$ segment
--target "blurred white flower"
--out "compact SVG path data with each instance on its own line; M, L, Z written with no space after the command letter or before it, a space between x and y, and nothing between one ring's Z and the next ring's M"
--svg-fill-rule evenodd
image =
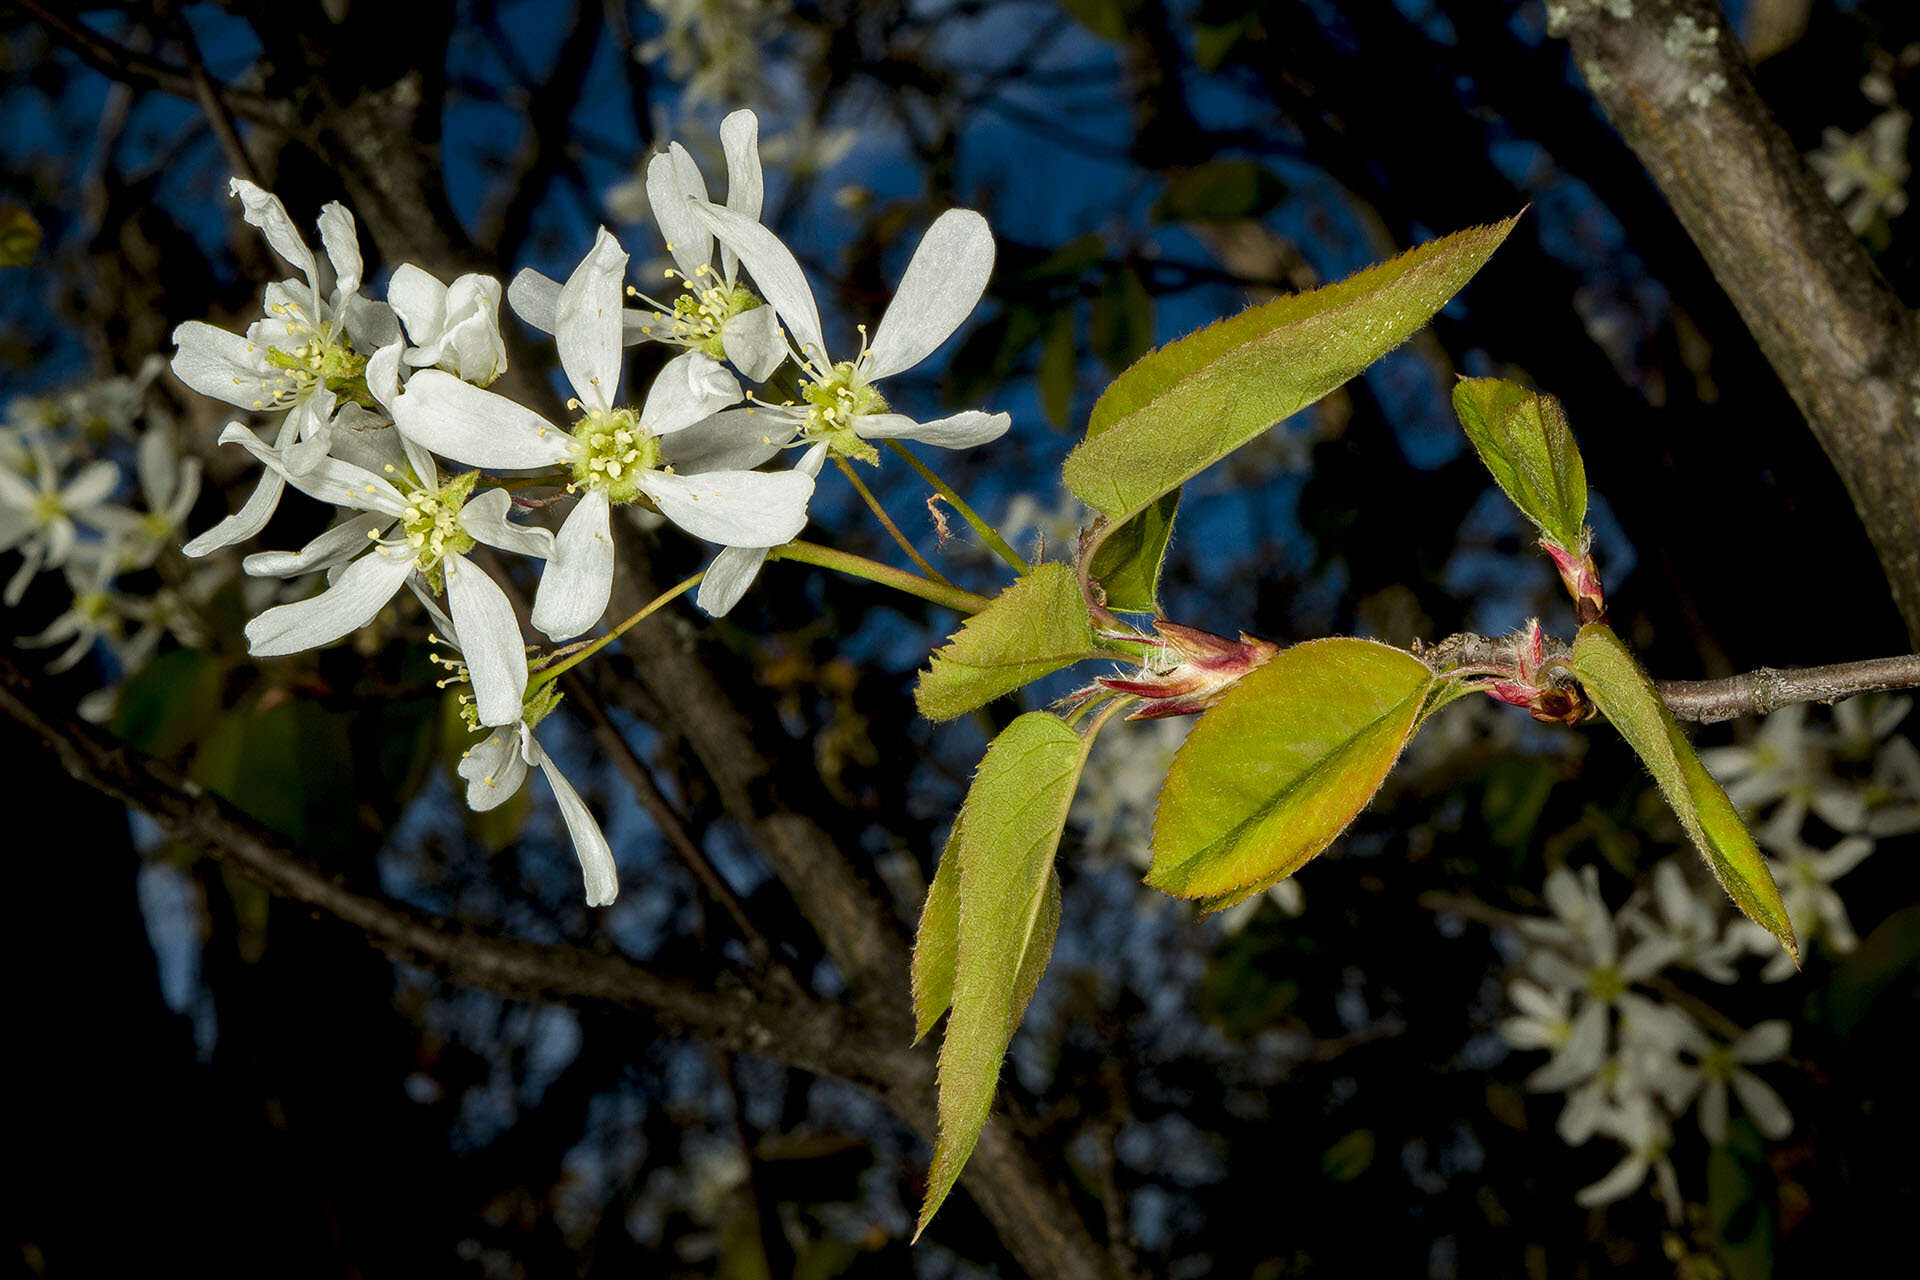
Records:
M1619 1140L1627 1149L1627 1156L1605 1177L1576 1193L1576 1201L1584 1207L1594 1207L1622 1200L1644 1185L1650 1172L1654 1175L1658 1191L1672 1221L1681 1221L1683 1206L1676 1173L1668 1154L1671 1147L1671 1133L1667 1122L1650 1100L1642 1099L1607 1112L1598 1122L1597 1131Z
M1703 750L1699 757L1737 807L1751 815L1781 801L1796 801L1836 829L1849 832L1861 829L1866 821L1866 805L1858 791L1834 777L1829 766L1827 743L1809 729L1805 704L1796 704L1768 714L1749 743Z
M1844 902L1832 885L1872 853L1874 842L1866 836L1848 836L1824 852L1801 839L1797 812L1785 805L1775 818L1754 832L1759 845L1774 855L1767 864L1779 888L1795 933L1805 947L1816 938L1837 954L1849 953L1858 943ZM1776 947L1760 948L1758 937L1767 931L1746 920L1739 931L1743 943L1758 954L1774 953L1761 975L1768 982L1785 981L1797 972L1792 959Z
M1663 941L1674 955L1673 963L1681 964L1718 983L1729 984L1738 980L1735 962L1747 954L1747 946L1728 926L1721 893L1715 885L1710 894L1697 891L1686 870L1693 860L1675 856L1659 864L1654 871L1652 900L1658 914L1650 914L1633 905L1622 916L1645 939Z
M1793 1125L1792 1115L1776 1091L1747 1067L1777 1061L1785 1054L1791 1039L1790 1025L1781 1019L1760 1023L1728 1044L1720 1044L1696 1029L1691 1036L1689 1046L1698 1057L1698 1117L1703 1135L1715 1146L1725 1144L1731 1090L1763 1135L1777 1141L1787 1136Z
M62 483L60 464L45 436L33 431L22 439L30 471L0 468L0 552L19 551L22 563L0 597L9 606L18 605L32 577L42 570L64 567L78 540L78 522L102 528L102 514L119 480L119 469L111 462L99 459L83 465L70 481Z
M1912 117L1906 111L1895 109L1878 114L1858 135L1830 127L1824 131L1822 145L1808 156L1809 162L1822 179L1828 197L1840 208L1848 225L1857 235L1866 232L1881 217L1892 219L1906 210L1908 199L1905 187L1911 173L1906 151Z

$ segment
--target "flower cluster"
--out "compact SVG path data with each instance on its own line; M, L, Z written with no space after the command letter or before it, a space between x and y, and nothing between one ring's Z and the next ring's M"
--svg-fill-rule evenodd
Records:
M613 901L618 884L607 839L533 734L558 701L559 651L529 650L509 591L518 564L539 566L529 621L551 642L571 641L600 623L616 578L613 508L644 510L721 549L701 583L698 605L717 616L734 607L770 553L803 530L816 479L829 456L878 463L872 440L911 439L949 448L985 442L1007 430L1008 416L968 413L924 423L890 409L877 384L927 357L955 331L980 299L993 261L992 238L979 214L952 210L934 221L911 261L892 306L851 359L832 360L813 294L793 254L760 221L763 187L755 115L741 110L721 124L729 191L715 204L691 155L676 142L649 163L646 191L673 266L661 298L627 286L628 253L605 228L565 282L524 270L504 292L495 278L467 274L447 284L412 263L393 271L383 300L371 296L351 214L329 203L318 218L323 264L275 196L235 178L244 216L298 276L266 287L261 318L242 335L194 321L178 327L173 370L192 389L272 422L264 432L235 421L219 437L260 463L259 481L241 508L184 548L199 557L259 535L290 488L337 509L336 523L299 551L252 553L242 562L247 575L285 579L325 575L320 590L260 612L245 629L254 656L285 655L333 643L367 626L404 589L418 597L457 657L444 657L472 728L485 734L460 766L474 810L501 804L537 765L552 785L582 863L590 905ZM537 410L513 398L498 313L503 294L525 323L552 336L572 394L562 415ZM83 477L41 502L49 512L41 559L57 558L71 539L60 524L102 500L113 481ZM677 349L642 390L623 378L624 347L651 341ZM553 531L515 513L572 499ZM793 466L762 470L790 448L800 452ZM756 394L778 374L789 395Z
M166 637L193 645L203 638L200 610L233 573L229 561L192 565L174 552L174 543L201 490L200 462L187 454L177 425L153 395L152 383L164 364L154 359L135 376L106 378L54 394L15 400L0 431L0 551L17 551L22 561L0 596L9 607L20 604L36 574L58 574L70 595L70 604L39 633L20 638L26 646L58 648L49 669L69 669L97 645L106 647L118 675L129 675L145 665ZM117 686L109 682L83 702L82 712L98 720L114 706Z
M1866 234L1879 220L1896 218L1908 208L1907 186L1911 172L1907 155L1912 116L1897 104L1896 89L1884 69L1878 67L1861 80L1862 93L1881 110L1858 134L1832 127L1824 129L1821 145L1806 156L1820 178L1829 197L1840 209L1855 235Z
M1677 854L1658 863L1647 886L1614 911L1603 896L1596 868L1556 869L1547 878L1543 895L1551 915L1520 922L1521 974L1508 988L1516 1012L1500 1029L1515 1049L1547 1051L1549 1059L1528 1076L1529 1088L1568 1095L1556 1127L1563 1141L1576 1146L1602 1135L1626 1148L1614 1170L1578 1194L1581 1204L1603 1204L1629 1195L1652 1177L1671 1214L1679 1217L1682 1197L1669 1153L1675 1124L1690 1113L1708 1143L1724 1144L1735 1100L1761 1134L1776 1141L1791 1132L1793 1118L1773 1086L1752 1068L1782 1060L1791 1039L1786 1021L1769 1020L1743 1030L1694 993L1700 982L1735 984L1748 957L1768 955L1762 978L1781 982L1796 971L1770 934L1736 913L1690 855ZM1892 731L1910 710L1908 699L1861 699L1838 706L1830 730L1810 726L1802 705L1773 713L1748 745L1704 751L1703 759L1745 811L1766 817L1756 832L1800 938L1839 954L1854 947L1854 933L1833 882L1871 852L1877 838L1920 828L1920 752ZM1838 841L1824 851L1807 843L1810 818L1832 830Z

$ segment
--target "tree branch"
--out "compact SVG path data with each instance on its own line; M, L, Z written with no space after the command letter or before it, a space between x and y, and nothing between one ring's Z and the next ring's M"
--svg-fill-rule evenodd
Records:
M1871 539L1911 636L1920 643L1920 364L1916 321L1878 272L1756 90L1738 40L1713 0L1638 0L1624 19L1596 0L1549 0L1554 30L1567 36L1587 85L1660 189L1732 301L1833 463Z
M1676 719L1705 725L1747 715L1764 715L1792 703L1813 702L1833 703L1866 693L1920 688L1920 653L1813 667L1761 668L1725 679L1689 681L1655 681L1655 689ZM1493 668L1517 674L1517 637L1491 638L1461 633L1429 646L1416 642L1412 651L1440 671L1458 667ZM1571 645L1550 636L1543 641L1544 659L1565 661L1572 654Z

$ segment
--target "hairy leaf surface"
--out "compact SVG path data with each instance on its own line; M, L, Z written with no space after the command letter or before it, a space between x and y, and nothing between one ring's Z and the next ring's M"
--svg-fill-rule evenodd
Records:
M1587 694L1646 764L1661 791L1723 888L1747 916L1773 934L1797 963L1797 944L1778 889L1744 822L1722 788L1705 769L1636 659L1608 626L1596 623L1582 627L1575 640L1571 665Z
M1514 225L1511 220L1439 239L1336 284L1257 306L1152 352L1120 375L1096 403L1086 439L1068 458L1063 473L1067 487L1090 506L1117 521L1128 519L1161 496L1359 373L1426 323L1488 259Z
M1208 909L1219 909L1280 881L1325 848L1371 800L1410 737L1434 675L1422 662L1405 652L1368 639L1334 638L1296 644L1248 675L1197 723L1175 758L1157 808L1149 884L1175 896L1202 899Z
M924 967L916 956L916 1014L923 1027L938 1017L939 989L945 973L950 973L951 1009L939 1061L938 1135L918 1227L922 1230L951 1190L987 1121L1007 1044L1044 967L1058 924L1059 900L1052 864L1085 758L1087 743L1057 717L1038 712L1021 715L996 738L980 764L946 855L959 869L949 908L929 899L931 918L923 916L920 947L929 953ZM949 918L955 945L950 968L939 958Z
M1012 584L985 609L969 618L944 647L936 651L916 685L915 700L921 714L934 721L952 719L1091 654L1094 643L1088 613L1073 571L1062 563L1041 564Z
M1584 464L1558 401L1502 379L1463 379L1454 387L1453 400L1457 415L1481 459L1507 496L1550 540L1571 552L1580 546L1588 502Z

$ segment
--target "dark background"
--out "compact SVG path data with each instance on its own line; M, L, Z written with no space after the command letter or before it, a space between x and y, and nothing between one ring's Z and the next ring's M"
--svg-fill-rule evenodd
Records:
M344 198L369 228L370 279L407 258L564 274L607 220L639 260L659 250L650 225L618 222L605 197L669 137L708 138L726 109L756 105L767 137L804 124L854 132L848 153L815 176L770 169L769 220L801 254L831 315L875 318L922 227L945 206L981 208L1001 245L990 297L940 372L895 388L902 409L1004 408L1013 432L945 470L990 515L1026 492L1052 504L1058 465L1105 380L1146 348L1262 296L1330 280L1435 234L1531 209L1494 261L1419 340L1189 488L1164 600L1180 622L1288 641L1348 632L1406 641L1517 625L1532 611L1566 635L1571 612L1456 430L1445 397L1454 373L1518 375L1562 397L1585 452L1614 620L1662 677L1900 653L1907 641L1859 522L1819 448L1657 192L1599 115L1531 2L793 4L766 25L754 80L697 103L664 65L629 56L663 21L638 3L230 4L89 6L58 18L177 63L184 21L212 77L315 117L404 83L426 103L405 156L380 176L241 120L245 142L303 228L325 200ZM908 1250L926 1147L861 1091L664 1034L642 1017L513 1003L390 964L344 926L319 920L128 821L7 727L11 888L3 895L13 1018L4 1203L25 1275L122 1275L132 1260L215 1275L945 1275L1016 1267L964 1195ZM1532 731L1489 735L1408 778L1302 878L1309 909L1294 920L1269 907L1231 938L1140 888L1127 865L1066 844L1063 942L1005 1079L1019 1121L1094 1219L1115 1213L1150 1275L1797 1275L1903 1251L1917 1188L1909 1041L1916 991L1912 842L1892 841L1844 886L1870 974L1815 958L1796 984L1713 992L1736 1021L1794 1017L1796 1069L1776 1078L1799 1123L1752 1166L1749 1219L1669 1228L1649 1196L1590 1213L1571 1201L1614 1157L1553 1136L1557 1098L1520 1091L1534 1055L1508 1055L1492 1032L1511 955L1486 929L1421 905L1435 891L1531 911L1550 864L1602 860L1613 900L1667 848L1625 751ZM208 644L218 702L166 749L183 764L223 733L244 746L224 789L340 874L421 906L526 936L614 949L663 972L713 974L739 957L711 940L695 888L581 732L562 724L550 744L609 820L624 885L615 909L588 914L565 837L543 800L516 839L493 846L462 814L439 765L441 708L415 637L257 666L232 631ZM120 90L34 14L0 5L0 175L48 232L37 264L0 276L0 372L7 397L137 368L183 319L245 325L278 269L225 196L232 164L196 102L143 84ZM932 727L912 715L910 676L950 616L780 565L700 645L789 785L908 918L990 723ZM1920 37L1920 8L1815 2L1804 34L1757 66L1766 98L1803 150L1873 117L1860 76ZM696 764L631 691L631 649L595 677L715 861L819 992L839 980ZM830 476L815 511L815 535L885 559L889 550ZM1879 267L1910 302L1919 294L1912 213L1867 233ZM921 535L919 481L896 465L872 480L899 520ZM1683 1127L1674 1157L1690 1200L1706 1201L1705 1143ZM940 563L975 589L995 589L991 563L957 543ZM161 384L211 453L222 411ZM25 635L64 605L50 581L7 624ZM664 582L698 567L696 548L664 538L654 555ZM75 698L103 678L86 665L51 687ZM1894 63L1900 101L1912 110L1920 82ZM228 509L211 483L191 527Z

